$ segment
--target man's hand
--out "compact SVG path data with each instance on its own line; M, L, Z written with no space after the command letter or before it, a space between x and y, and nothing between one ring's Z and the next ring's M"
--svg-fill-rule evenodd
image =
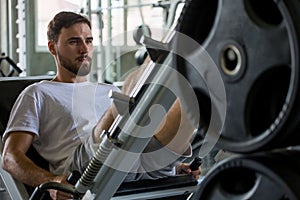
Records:
M193 177L197 180L198 180L202 172L201 170L201 166L196 170L192 171L190 168L190 164L186 163L182 163L176 166L176 174L189 174L193 175Z
M53 200L68 200L73 199L73 195L68 193L63 192L58 190L49 190L50 195ZM73 186L67 182L67 179L68 175L63 175L61 176L57 176L52 180L55 182L66 184L67 184L71 186Z

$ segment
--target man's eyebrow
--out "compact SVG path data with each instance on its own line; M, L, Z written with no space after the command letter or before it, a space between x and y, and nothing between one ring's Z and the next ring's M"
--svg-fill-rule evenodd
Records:
M83 38L79 37L70 37L68 40L68 41L73 40L80 40ZM89 40L93 40L93 39L92 35L91 37L90 37L85 38Z

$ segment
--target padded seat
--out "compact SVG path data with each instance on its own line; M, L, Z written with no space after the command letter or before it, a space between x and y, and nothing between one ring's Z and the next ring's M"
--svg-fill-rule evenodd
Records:
M33 76L31 77L1 77L0 80L0 131L1 135L2 135L6 127L7 122L8 122L10 111L16 99L22 90L29 85L36 82L43 80L50 80L53 78L49 76Z

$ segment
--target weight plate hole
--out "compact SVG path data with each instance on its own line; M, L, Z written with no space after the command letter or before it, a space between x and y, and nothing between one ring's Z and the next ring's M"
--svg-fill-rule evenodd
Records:
M261 75L253 85L248 95L247 100L245 116L247 129L252 136L257 136L268 130L272 131L273 124L276 125L279 123L278 120L283 120L279 116L281 112L284 112L284 107L286 100L287 95L290 81L290 74L291 72L288 66L274 67L270 70Z
M245 195L251 192L255 186L257 181L257 177L255 172L252 170L246 168L238 167L231 167L219 175L221 175L219 180L220 186L222 191L227 193L228 194L236 196Z
M282 21L283 19L281 14L274 0L245 0L246 11L253 22L260 26L271 25L279 25Z

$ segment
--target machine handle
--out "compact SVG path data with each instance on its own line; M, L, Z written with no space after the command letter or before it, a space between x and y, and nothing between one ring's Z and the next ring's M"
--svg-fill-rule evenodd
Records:
M198 170L201 165L203 162L203 160L199 157L195 157L193 161L191 162L190 167L191 170L194 171Z

